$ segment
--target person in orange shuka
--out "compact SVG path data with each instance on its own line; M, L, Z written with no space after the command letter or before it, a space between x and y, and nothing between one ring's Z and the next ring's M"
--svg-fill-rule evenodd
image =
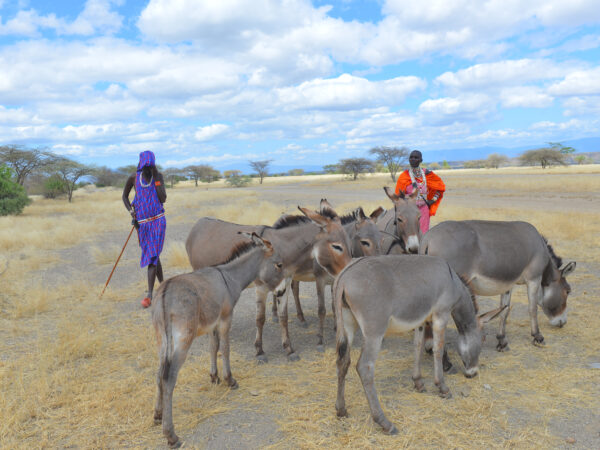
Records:
M409 158L410 168L402 172L398 178L395 191L396 195L399 195L401 191L409 195L413 193L415 189L419 192L416 203L421 212L420 223L421 232L424 234L428 231L430 222L430 217L434 215L443 197L445 189L445 185L439 176L430 170L421 168L422 156L421 151L415 150L410 153Z

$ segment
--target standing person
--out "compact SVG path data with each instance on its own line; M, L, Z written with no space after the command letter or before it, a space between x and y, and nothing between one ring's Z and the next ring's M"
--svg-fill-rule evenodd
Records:
M428 231L430 222L430 217L434 215L443 197L445 189L445 185L439 176L430 170L421 168L422 158L421 151L415 150L410 153L409 158L410 168L401 173L397 181L395 192L397 196L402 191L407 194L412 194L416 188L419 193L416 203L421 212L420 223L421 232L424 234Z
M161 262L159 257L163 247L166 229L166 222L163 205L167 197L162 174L158 172L155 163L155 155L150 151L143 151L140 155L136 173L132 174L126 182L123 192L122 198L125 206L132 216L134 225L138 231L139 244L141 248L141 256L140 267L148 266L147 276L148 280L148 290L140 305L147 309L151 304L153 289L157 276L160 284L163 280L163 274ZM135 196L133 202L129 203L129 196L132 186L135 190Z

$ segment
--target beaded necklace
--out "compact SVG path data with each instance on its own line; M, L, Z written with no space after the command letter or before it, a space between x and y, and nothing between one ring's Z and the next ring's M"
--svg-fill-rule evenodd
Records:
M148 184L144 184L143 182L143 178L142 173L141 171L139 177L140 185L145 188L150 186L151 185L153 180L153 176L151 176L151 179Z

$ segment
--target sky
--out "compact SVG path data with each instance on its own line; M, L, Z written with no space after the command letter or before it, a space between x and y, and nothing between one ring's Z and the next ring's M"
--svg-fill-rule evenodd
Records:
M60 0L0 0L0 144L44 148L84 163L116 168L137 163L139 151L152 150L163 168L207 163L220 170L248 166L248 160L271 160L274 167L318 167L350 157L365 157L374 146L404 146L424 152L458 148L542 146L546 143L600 136L600 9L597 0L357 0L153 0L147 1L109 0L68 1Z

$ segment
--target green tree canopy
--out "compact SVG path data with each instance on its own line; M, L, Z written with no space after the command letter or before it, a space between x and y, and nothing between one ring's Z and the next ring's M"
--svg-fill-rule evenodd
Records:
M13 172L6 166L0 166L0 216L11 215L16 215L22 213L24 207L31 202L24 189L20 184L13 180Z
M357 179L359 175L368 172L372 172L374 169L374 165L373 161L365 158L358 157L354 158L349 158L340 160L339 165L340 172L344 174L352 176L354 181Z

